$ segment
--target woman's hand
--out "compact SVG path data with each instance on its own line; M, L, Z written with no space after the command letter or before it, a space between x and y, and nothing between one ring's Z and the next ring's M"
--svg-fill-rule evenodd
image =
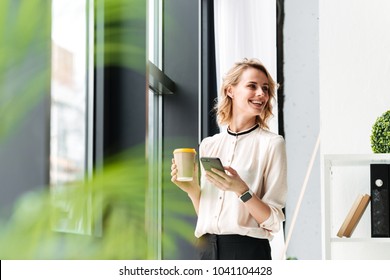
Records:
M193 179L192 181L178 181L177 179L177 175L178 169L177 171L177 166L174 159L172 159L171 170L171 181L190 196L195 195L193 194L197 195L200 193L200 189L198 177L198 166L196 163L194 164Z
M177 180L177 166L175 163L174 159L172 159L171 170L171 181L181 189L187 193L191 200L193 204L195 210L198 215L199 210L200 194L201 194L198 176L198 165L195 163L194 165L193 180L188 182L178 181Z
M224 191L230 191L234 192L239 196L245 192L249 190L249 188L245 182L241 179L236 170L229 166L224 166L224 169L228 172L225 172L212 168L212 172L206 170L206 178L214 185L220 189Z
M224 191L230 191L235 192L238 197L242 195L245 192L249 190L248 186L240 177L237 172L233 168L224 166L226 172L225 172L212 168L212 172L206 170L206 176L209 181L218 188ZM269 206L265 203L258 197L254 194L251 199L244 203L249 212L259 224L263 223L264 221L268 219L271 214L271 210Z

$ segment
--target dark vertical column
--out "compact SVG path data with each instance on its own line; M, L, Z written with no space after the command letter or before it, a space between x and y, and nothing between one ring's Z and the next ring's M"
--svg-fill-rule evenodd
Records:
M284 116L283 112L284 104L284 58L283 39L284 17L284 0L277 0L277 79L280 86L277 94L278 102L278 120L279 134L285 137L284 124Z
M213 111L218 95L216 76L215 40L214 15L214 1L202 0L201 3L201 78L201 101L202 99L201 108L201 139L213 135L219 131L214 110Z
M94 165L97 173L107 174L105 170L112 170L112 163L117 164L123 160L128 162L136 158L140 166L128 166L127 172L131 173L133 167L144 174L133 174L128 178L138 178L139 192L146 190L147 171L145 156L146 117L146 1L142 0L129 1L125 0L107 1L100 0L96 1L95 22L96 29L95 36L95 83L94 110ZM111 200L101 209L102 213L96 213L99 217L95 229L98 235L105 232L107 223L121 206L120 198L116 197ZM124 169L118 169L118 173L124 177L112 188L131 187L136 183L127 181L126 174L120 172ZM145 212L143 202L138 203L137 214L141 215ZM129 205L128 210L137 198L128 197L125 206ZM145 235L140 228L139 235ZM135 218L129 215L128 219ZM98 196L96 203L100 201Z
M144 145L146 132L146 23L146 1L141 0L133 1L104 1L104 20L103 31L98 31L96 35L105 37L96 43L104 45L97 47L97 58L100 62L96 69L96 78L104 81L96 80L95 117L96 122L95 130L96 136L101 138L94 140L103 151L95 151L106 159L114 156L135 146ZM120 5L120 10L116 7Z
M199 63L198 48L199 44L198 35L199 12L198 1L188 0L165 0L163 10L163 72L176 83L176 92L171 95L164 95L163 106L163 159L164 163L163 178L163 233L175 239L175 243L179 248L178 254L174 254L163 240L163 259L191 259L195 257L191 243L176 236L175 230L185 230L177 227L179 226L170 222L173 215L178 213L176 208L173 214L169 207L176 207L168 203L172 201L184 201L189 208L193 207L187 195L170 182L170 168L173 149L179 147L192 147L198 150L199 119L198 111L199 103L198 95L199 89ZM183 208L183 218L190 222L195 228L195 220L188 220ZM194 238L192 229L188 238ZM195 211L192 216L195 217Z

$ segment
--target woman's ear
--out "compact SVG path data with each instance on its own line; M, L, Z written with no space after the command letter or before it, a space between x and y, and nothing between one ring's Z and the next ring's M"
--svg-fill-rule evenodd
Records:
M228 96L233 99L233 93L232 88L233 87L229 86L226 91L227 95Z

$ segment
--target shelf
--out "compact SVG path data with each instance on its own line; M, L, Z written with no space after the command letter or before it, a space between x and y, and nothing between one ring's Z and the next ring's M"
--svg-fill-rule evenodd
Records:
M338 231L355 200L358 195L366 193L370 195L370 164L377 164L379 163L390 164L390 154L328 154L323 156L322 161L322 209L323 259L390 259L390 238L371 238L370 209L370 205L366 209L351 238L340 238L335 235Z
M368 164L373 163L389 163L390 159L390 154L355 154L351 155L333 154L329 154L324 156L325 164L329 164L329 166L355 166Z
M340 238L336 237L329 240L332 242L340 242L342 243L347 242L351 243L355 242L364 243L390 243L390 238Z

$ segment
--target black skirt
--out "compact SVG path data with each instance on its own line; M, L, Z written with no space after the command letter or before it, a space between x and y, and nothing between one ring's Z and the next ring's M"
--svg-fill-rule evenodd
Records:
M239 235L225 235L205 234L199 238L197 248L200 260L271 260L271 247L268 239L262 239Z

